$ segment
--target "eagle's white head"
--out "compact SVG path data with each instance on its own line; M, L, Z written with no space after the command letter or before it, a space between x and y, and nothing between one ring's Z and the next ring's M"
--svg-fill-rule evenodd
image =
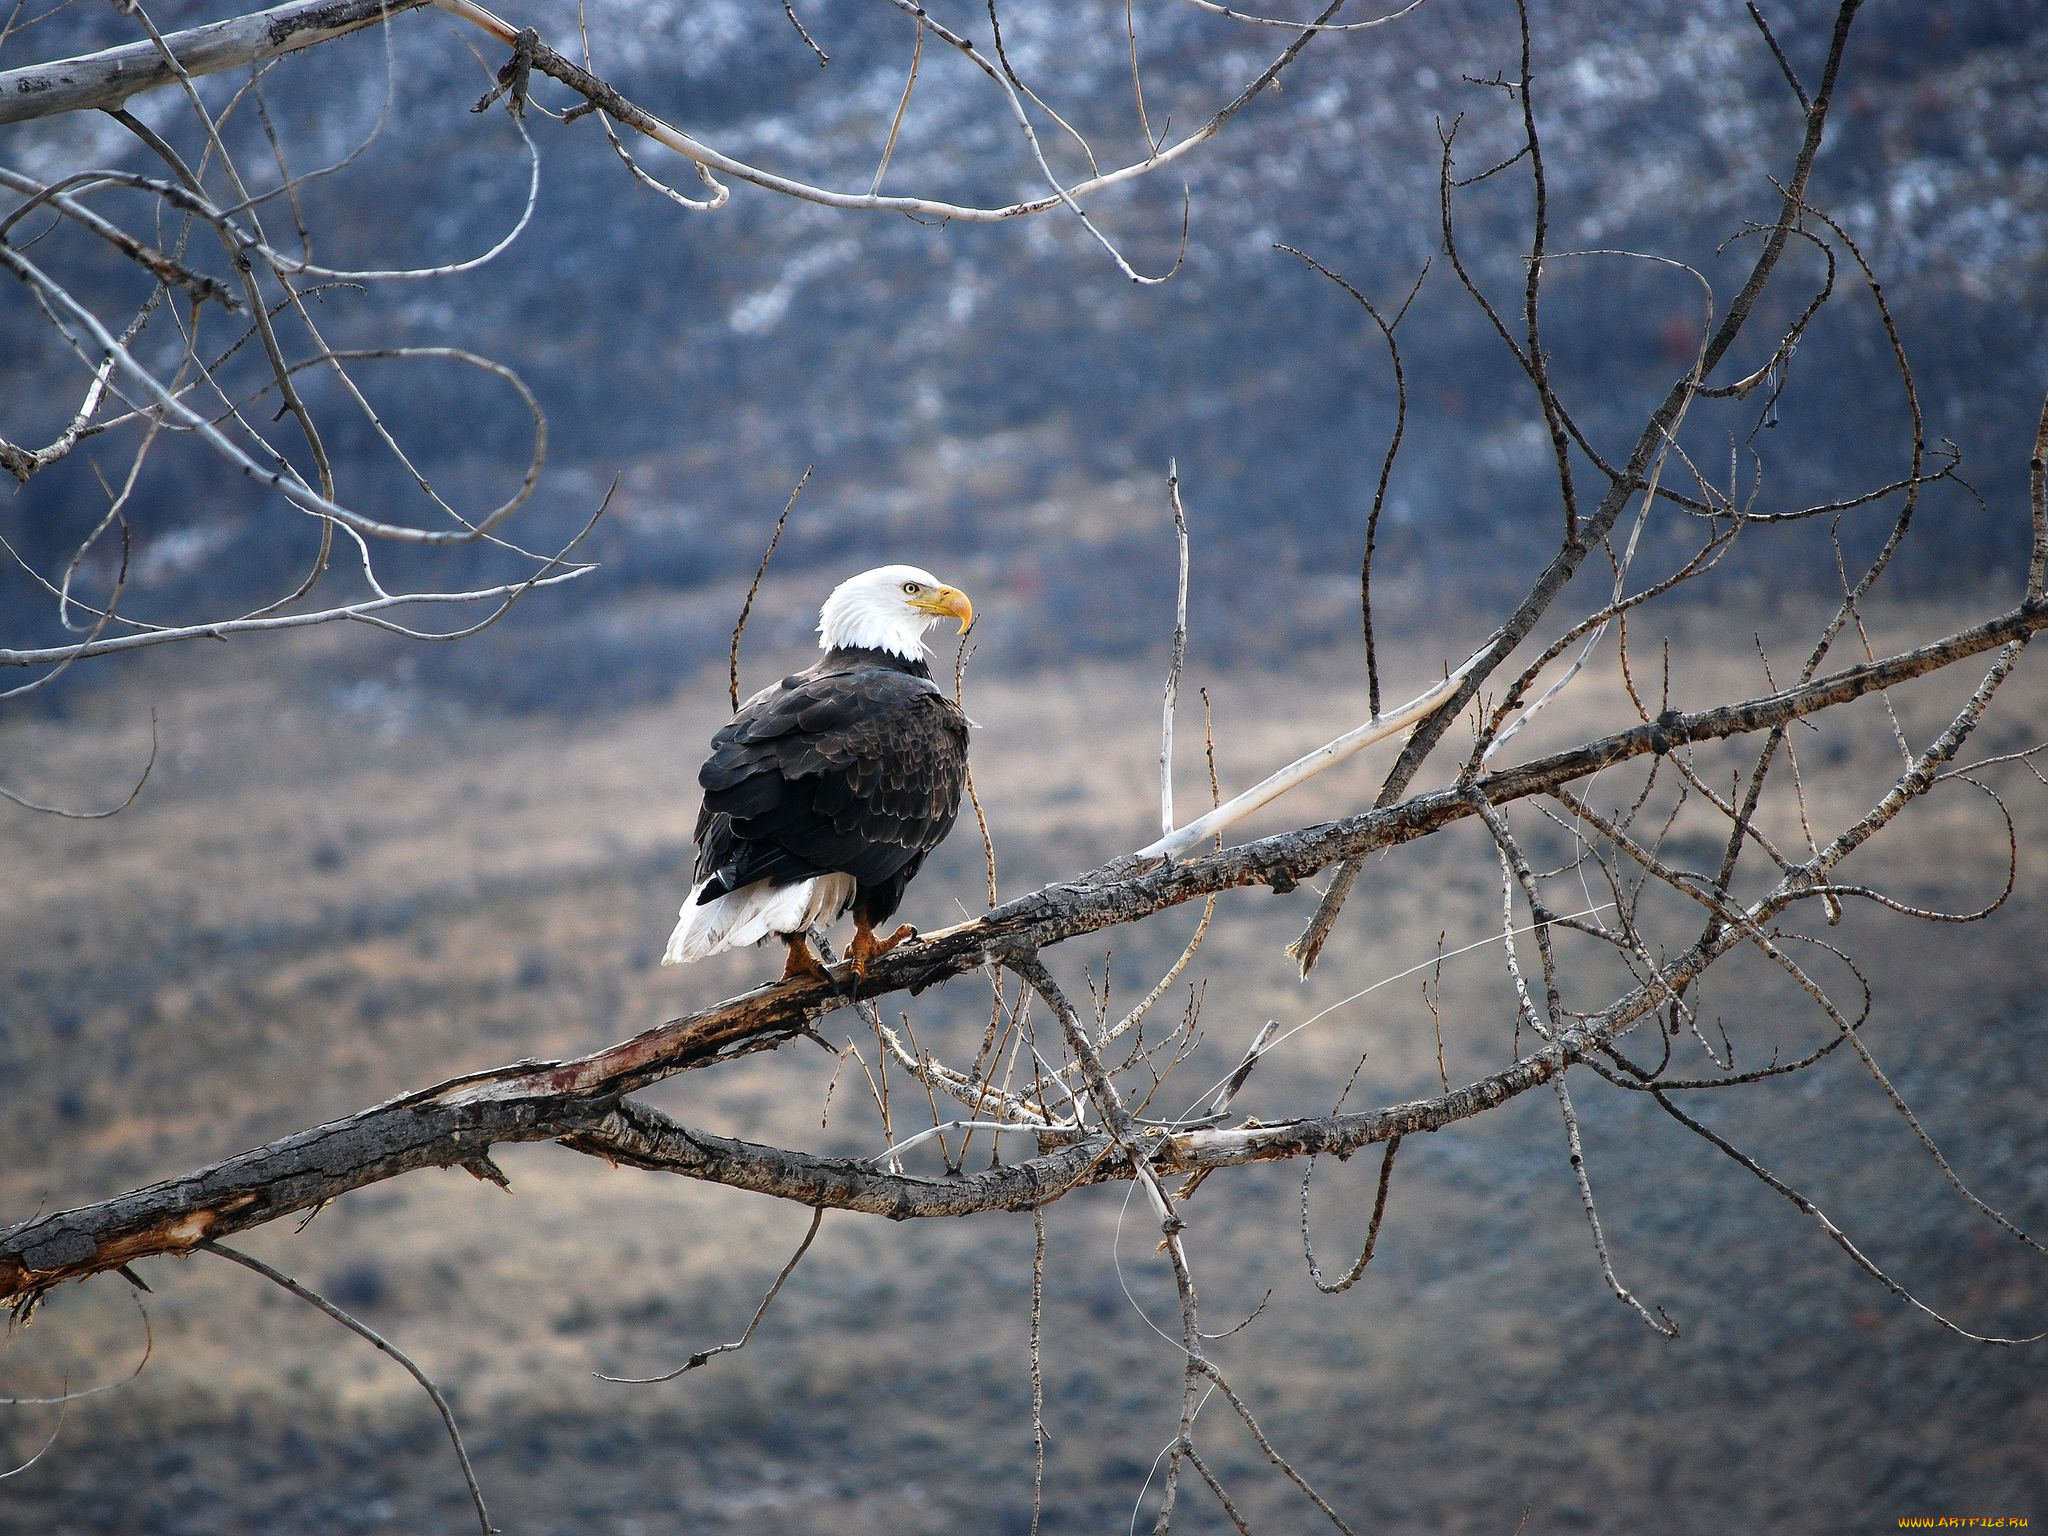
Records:
M956 617L963 634L973 621L973 607L965 594L918 567L906 565L889 565L865 571L841 583L829 596L820 611L820 647L827 650L844 647L882 650L912 661L920 660L924 651L923 632L941 617Z

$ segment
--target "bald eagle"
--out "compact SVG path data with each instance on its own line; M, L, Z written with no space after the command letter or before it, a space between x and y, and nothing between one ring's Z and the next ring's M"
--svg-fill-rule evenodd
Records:
M964 634L974 615L967 596L918 567L891 564L848 578L829 595L819 615L821 661L753 696L712 740L712 752L697 774L704 796L695 834L697 853L693 885L662 959L673 965L780 935L789 951L783 978L826 974L804 938L808 929L853 910L855 935L849 954L858 975L871 960L915 933L906 925L879 939L874 928L896 912L907 885L955 823L965 783L968 741L967 717L932 679L924 657L923 631L942 617L956 617Z

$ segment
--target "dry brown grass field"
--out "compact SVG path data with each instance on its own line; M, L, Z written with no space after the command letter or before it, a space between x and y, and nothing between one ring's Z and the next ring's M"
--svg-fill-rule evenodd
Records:
M68 717L0 724L0 782L43 799L118 801L160 714L161 758L136 805L104 822L0 813L0 1224L120 1191L462 1071L590 1049L745 988L776 963L756 951L677 972L653 965L685 881L700 748L725 712L723 657L656 702L594 716L496 713L409 686L407 653L329 633L148 663L77 697ZM1303 1273L1297 1167L1215 1176L1192 1202L1192 1250L1210 1327L1259 1318L1214 1348L1282 1446L1361 1531L1878 1531L1911 1514L2048 1516L2048 1402L2041 1354L1960 1341L1883 1293L1789 1206L1641 1102L1575 1076L1592 1172L1622 1276L1684 1328L1666 1343L1606 1294L1579 1213L1552 1100L1539 1094L1403 1149L1379 1257L1355 1291L1319 1298ZM1031 1522L1028 1217L901 1225L836 1212L748 1351L659 1387L608 1386L593 1371L648 1375L738 1331L807 1221L801 1209L537 1147L506 1150L509 1195L454 1171L411 1174L243 1243L396 1339L452 1390L499 1524L518 1534L1024 1532ZM141 1264L154 1353L129 1385L73 1404L50 1452L0 1489L0 1532L460 1531L472 1521L448 1447L414 1385L386 1358L242 1269L202 1256ZM1490 846L1468 826L1373 861L1321 969L1301 984L1282 955L1315 895L1229 894L1199 961L1206 1043L1166 1092L1191 1102L1269 1017L1292 1023L1359 993L1262 1065L1237 1107L1258 1117L1324 1111L1362 1053L1352 1106L1400 1101L1438 1082L1465 1080L1510 1059L1513 1012L1496 945L1428 963L1497 931L1500 891ZM2005 769L2023 856L2017 895L1990 921L1956 929L1855 910L1828 937L1858 956L1878 999L1866 1037L1965 1177L2024 1227L2048 1227L2046 789ZM1814 1073L1717 1097L1701 1113L1819 1199L1880 1263L1973 1328L2048 1327L2048 1268L1968 1212L1845 1052ZM1171 1284L1121 1189L1100 1188L1049 1210L1046 1531L1121 1531L1178 1408ZM993 643L968 677L977 771L1007 897L1145 842L1157 821L1158 659L1007 672ZM1181 805L1207 799L1195 683L1209 687L1226 789L1354 723L1363 698L1352 647L1337 640L1287 673L1238 669L1202 648L1199 626L1181 721ZM867 1152L883 1145L860 1068L802 1042L663 1084L652 1097L689 1123L762 1141ZM0 1354L0 1394L42 1394L123 1377L144 1349L137 1304L113 1277L57 1293ZM1969 908L1997 893L2007 835L1990 803L1959 787L1918 808L1857 872L1914 902ZM1671 620L1673 700L1690 704L1766 691L1752 634L1797 651L1788 616L1698 608ZM1869 700L1797 738L1815 821L1837 821L1898 770L1884 703ZM1787 986L1738 960L1704 999L1748 1064L1818 1044L1827 1025ZM982 850L963 827L912 890L904 916L934 929L984 904ZM1356 1251L1377 1158L1316 1171L1317 1257L1333 1271ZM1220 1464L1258 1531L1312 1530L1315 1513L1219 1424ZM970 976L908 1003L921 1041L943 1056L970 1057L988 1013L987 985ZM1196 913L1180 909L1114 935L1113 994L1137 995L1185 941ZM1389 691L1422 684L1484 629L1425 625L1419 600L1390 645ZM1633 722L1619 692L1590 675L1540 720L1521 751ZM1346 813L1369 798L1384 749L1280 804L1246 832ZM2028 657L1978 754L2033 744L2048 716L2048 660ZM799 600L772 591L746 676L799 665ZM1893 701L1910 736L1945 723L1970 679L1917 684ZM51 1409L0 1407L0 1467L27 1457L51 1431ZM1874 644L1934 636L1954 613L1937 604L1873 614ZM1063 978L1103 977L1101 945L1054 956ZM681 598L635 619L656 640L689 618ZM1668 845L1710 862L1718 841L1681 820ZM1197 1503L1185 1530L1228 1529Z

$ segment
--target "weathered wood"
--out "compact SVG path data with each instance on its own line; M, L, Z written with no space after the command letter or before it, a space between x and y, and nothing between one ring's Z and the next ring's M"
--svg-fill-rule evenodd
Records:
M168 35L164 43L187 75L199 76L256 63L333 39L422 5L427 0L296 0L288 4ZM82 56L0 72L0 125L81 110L117 108L135 94L171 83L178 75L153 41L141 41Z
M190 1251L196 1244L316 1206L339 1192L424 1167L453 1165L483 1158L493 1142L553 1139L561 1130L551 1117L558 1101L532 1100L479 1106L389 1104L289 1136L215 1165L86 1207L33 1220L0 1233L0 1299L32 1298L51 1284L118 1267L139 1257Z
M487 1166L493 1143L560 1139L579 1150L797 1199L897 1216L951 1215L1036 1205L1078 1179L1127 1176L1128 1163L1086 1140L965 1182L884 1175L864 1165L736 1142L683 1128L621 1097L669 1076L785 1042L852 1000L926 988L1008 956L1019 956L1229 889L1260 884L1286 889L1338 861L1421 838L1477 812L1471 791L1455 786L1335 822L1270 836L1180 864L1128 860L1010 901L978 919L907 943L874 961L864 982L779 981L578 1059L519 1063L463 1076L140 1190L0 1230L0 1300L27 1303L52 1286L268 1222L419 1167ZM1482 801L1497 805L1541 794L1632 758L1770 728L1920 676L2048 627L2048 602L2035 601L1926 645L1743 703L1661 718L1476 780ZM1186 1131L1155 1150L1159 1161L1189 1168L1333 1152L1452 1123L1550 1078L1574 1054L1625 1028L1666 994L1646 987L1619 1003L1585 1032L1440 1100L1255 1129ZM1726 931L1666 971L1680 985L1741 937Z
M829 1158L727 1138L685 1126L643 1102L622 1101L560 1140L567 1146L631 1166L672 1173L816 1206L851 1210L901 1220L1023 1210L1049 1203L1076 1187L1131 1178L1133 1169L1107 1133L1090 1134L1020 1161L946 1178L883 1172L867 1159ZM1161 1171L1184 1172L1319 1155L1347 1156L1365 1146L1449 1127L1548 1081L1566 1068L1573 1049L1555 1044L1521 1059L1502 1071L1438 1097L1367 1111L1226 1128L1203 1127L1172 1133L1157 1131L1139 1143ZM1578 1049L1620 1032L1653 1008L1662 990L1648 987L1598 1029L1576 1039Z

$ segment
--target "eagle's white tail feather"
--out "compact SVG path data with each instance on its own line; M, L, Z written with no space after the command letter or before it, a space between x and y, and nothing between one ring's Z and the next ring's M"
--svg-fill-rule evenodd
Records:
M851 876L834 873L783 886L759 881L699 905L697 898L704 882L694 886L681 908L677 926L670 937L661 964L670 965L697 960L725 950L757 943L773 935L796 933L837 918L852 904L856 885Z

